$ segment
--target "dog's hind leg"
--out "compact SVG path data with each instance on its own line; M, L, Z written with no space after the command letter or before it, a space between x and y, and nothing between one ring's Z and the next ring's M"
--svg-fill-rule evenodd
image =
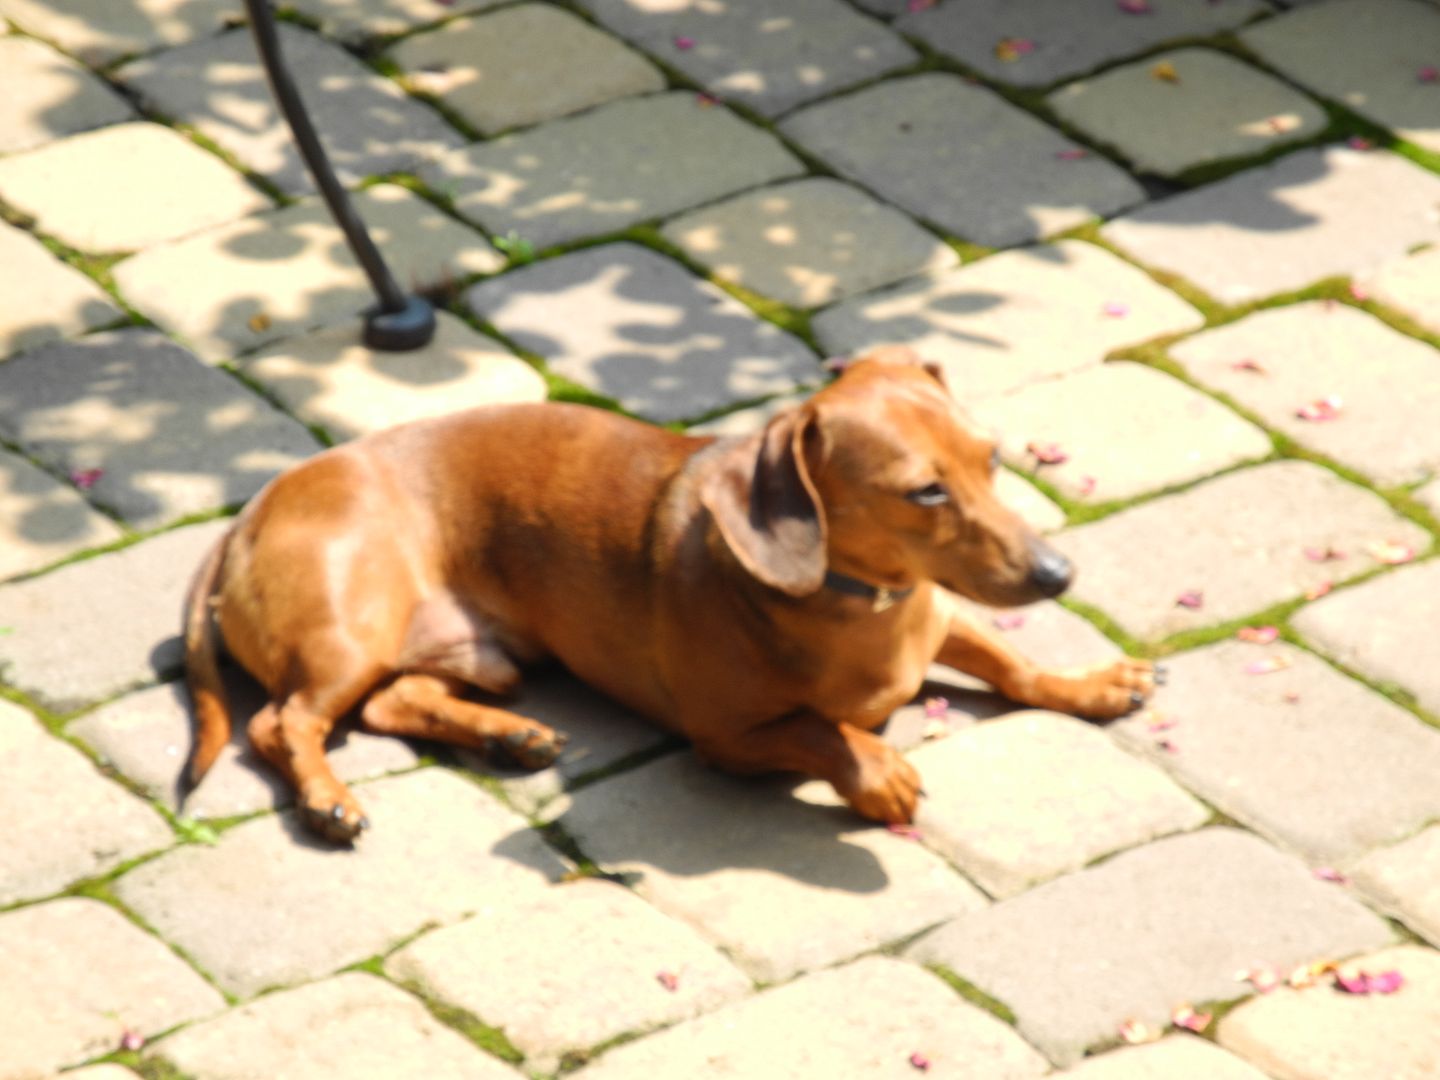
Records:
M542 768L555 762L567 738L545 725L500 708L461 699L462 681L433 674L405 673L369 699L361 713L361 724L377 733L418 737L451 743L492 753L502 751L527 768Z

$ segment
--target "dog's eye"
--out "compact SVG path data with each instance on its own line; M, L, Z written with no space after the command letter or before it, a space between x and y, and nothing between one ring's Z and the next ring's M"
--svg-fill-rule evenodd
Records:
M942 505L949 501L950 495L947 488L939 482L935 482L907 493L906 498L910 501L919 505L930 507Z

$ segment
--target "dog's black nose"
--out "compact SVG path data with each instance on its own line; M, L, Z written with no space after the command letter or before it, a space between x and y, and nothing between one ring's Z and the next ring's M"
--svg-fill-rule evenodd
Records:
M1037 546L1032 549L1033 558L1030 573L1030 580L1039 592L1048 597L1058 596L1066 590L1070 584L1073 576L1073 567L1069 560L1058 551L1047 546Z

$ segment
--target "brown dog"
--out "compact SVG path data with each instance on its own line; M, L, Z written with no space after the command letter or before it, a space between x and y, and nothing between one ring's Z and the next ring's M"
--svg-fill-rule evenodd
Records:
M1018 702L1098 718L1120 716L1141 704L1154 685L1151 664L1127 659L1084 674L1045 673L957 613L947 590L989 605L1019 605L1063 592L1072 574L1066 559L1038 538L994 496L995 444L969 422L945 389L938 370L893 347L852 364L835 382L749 439L689 438L587 407L555 404L484 407L398 427L328 451L282 474L251 502L200 568L187 602L186 661L199 727L190 776L198 783L229 737L229 714L217 672L217 626L230 653L265 687L271 701L249 724L254 747L297 786L304 820L331 839L346 840L368 825L359 804L327 766L323 743L339 717L356 708L366 729L507 752L525 766L544 766L556 758L564 737L504 708L464 699L468 687L501 696L517 689L520 663L553 655L589 684L692 741L705 760L735 772L786 770L824 778L864 817L893 823L912 820L920 785L914 767L872 732L916 693L932 660L975 674Z

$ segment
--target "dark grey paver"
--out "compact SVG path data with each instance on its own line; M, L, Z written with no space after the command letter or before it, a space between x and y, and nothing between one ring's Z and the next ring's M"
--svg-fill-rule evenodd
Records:
M1302 963L1388 945L1392 935L1385 922L1331 884L1316 881L1305 867L1247 833L1218 828L1161 840L955 921L915 943L906 954L925 963L940 963L1006 1004L1016 1014L1019 1032L1059 1065L1074 1064L1088 1046L1114 1039L1126 1019L1164 1026L1177 1004L1237 998L1246 992L1235 973L1265 963L1286 971Z
M111 696L127 688L155 680L159 673L177 666L181 660L179 612L184 591L196 566L229 523L216 522L170 532L119 551L76 563L40 577L0 587L0 613L9 632L0 636L0 679L56 712L66 712Z
M91 65L105 64L127 55L177 45L217 33L226 25L238 21L243 5L227 0L139 0L117 5L109 0L0 0L0 13L36 36L52 42Z
M299 0L293 5L297 10L319 21L324 31L344 41L358 44L378 36L402 34L456 15L481 11L495 6L504 0L455 0L441 4L434 0Z
M117 321L124 313L95 281L59 260L33 236L0 220L0 359L23 349L32 348Z
M278 472L320 448L308 431L222 372L212 369L154 330L122 329L73 342L48 345L0 364L0 433L45 463L68 474L88 474L88 495L138 528L154 527L185 515L244 501Z
M466 305L520 347L541 356L555 372L621 402L627 409L657 421L684 419L727 404L793 389L798 383L818 381L823 374L815 357L803 343L764 321L715 286L695 278L674 261L627 242L590 248L542 262L476 285L465 294ZM557 309L567 312L564 320L555 319Z
M1372 847L1400 839L1440 814L1440 791L1433 780L1440 771L1440 732L1304 651L1281 642L1265 646L1229 641L1167 658L1169 681L1153 698L1153 708L1112 728L1123 743L1166 768L1191 790L1240 822L1322 864L1350 858ZM1175 724L1158 732L1151 727L1158 722ZM1252 674L1251 664L1267 670Z
M862 91L800 110L782 121L779 130L842 174L916 216L959 238L990 246L1010 246L1052 234L1144 201L1142 189L1110 161L1093 155L1075 160L1056 159L1076 145L996 94L950 74L932 73L881 82Z
M118 540L123 534L114 523L89 507L74 488L63 484L17 455L0 450L0 580L39 569L79 550Z

